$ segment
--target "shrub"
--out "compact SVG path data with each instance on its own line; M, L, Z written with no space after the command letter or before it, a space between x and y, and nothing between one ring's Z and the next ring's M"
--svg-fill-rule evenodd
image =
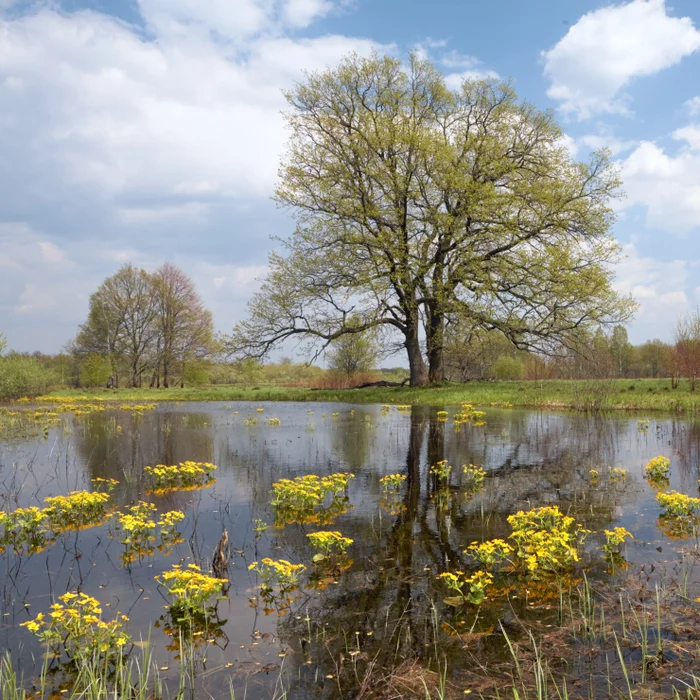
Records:
M130 637L124 628L124 623L128 621L127 617L118 612L112 621L103 621L101 605L97 600L83 593L68 592L58 598L60 602L52 605L48 617L40 612L36 618L20 624L33 632L58 657L64 650L70 659L82 665L89 663L96 651L105 663L112 661L130 641Z
M648 463L645 468L645 473L647 477L653 480L660 480L666 478L670 469L670 459L663 456L657 456Z
M44 393L57 381L53 372L45 367L34 358L17 355L11 355L7 357L0 357L0 400L15 399L27 396L32 397Z

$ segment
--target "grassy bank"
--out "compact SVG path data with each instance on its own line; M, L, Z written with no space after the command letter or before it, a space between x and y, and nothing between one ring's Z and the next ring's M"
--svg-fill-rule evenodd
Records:
M477 405L508 404L519 407L570 408L581 410L622 410L669 411L694 413L700 409L700 390L692 393L687 382L682 382L678 389L672 389L670 379L568 380L457 383L423 388L398 387L336 390L263 386L248 388L237 386L213 386L178 389L63 390L51 392L48 396L75 399L81 397L102 400L150 402L159 401L329 401L356 403L406 404L421 405L451 405L467 402Z

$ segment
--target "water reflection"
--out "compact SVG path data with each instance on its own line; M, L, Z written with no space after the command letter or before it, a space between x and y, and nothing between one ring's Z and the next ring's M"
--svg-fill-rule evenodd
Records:
M633 531L637 539L628 551L633 562L662 560L677 532L657 527L658 511L653 492L642 479L642 466L658 453L673 457L671 487L692 494L697 488L700 427L677 419L655 419L641 432L634 416L597 417L515 410L489 410L483 427L439 421L436 408L414 407L410 413L363 406L264 404L264 417L278 417L281 424L251 423L258 406L246 404L194 404L162 407L145 415L106 411L51 429L48 439L0 446L0 478L5 510L22 505L41 505L44 497L87 487L94 477L119 479L115 496L120 506L144 498L144 466L192 460L217 463L216 483L204 490L169 493L152 499L160 513L177 509L187 513L180 529L185 537L169 553L149 550L122 567L119 542L110 538L107 526L60 535L55 546L31 556L8 551L2 554L2 643L8 648L25 649L15 662L30 677L41 649L19 625L28 615L48 608L53 597L76 587L130 616L133 637L151 635L155 656L161 665L176 668L172 640L178 624L163 613L163 599L153 579L176 562L195 562L207 570L225 528L231 537L230 593L217 605L215 644L203 656L199 686L215 696L228 697L228 681L234 671L234 687L251 698L266 698L277 682L285 683L291 697L334 696L340 677L348 688L372 682L371 669L410 664L433 655L449 655L452 672L469 672L470 662L461 649L466 628L482 653L504 657L503 640L489 633L502 622L503 611L485 610L477 621L446 611L449 629L443 629L434 608L445 597L434 574L461 565L468 543L508 535L507 516L517 510L547 504L557 505L594 531L618 523ZM310 473L324 475L342 470L355 473L348 495L351 507L337 512L328 526L353 539L350 565L297 594L288 612L279 617L249 605L258 588L248 565L267 556L310 564L313 552L306 535L319 527L298 522L277 528L269 500L273 481ZM465 494L464 463L482 466L489 473L482 492ZM627 469L626 480L593 482L588 475L592 467L604 471L615 466ZM397 496L387 496L378 481L384 475L398 472L407 477ZM442 485L429 473L429 466L443 460L455 467L448 485ZM271 525L265 532L253 532L254 518Z

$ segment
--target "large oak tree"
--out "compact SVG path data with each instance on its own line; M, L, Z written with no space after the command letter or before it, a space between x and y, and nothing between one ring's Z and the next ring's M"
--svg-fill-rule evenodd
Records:
M613 265L619 258L619 247L609 233L613 219L609 201L619 194L619 179L605 152L595 153L587 163L573 161L553 116L519 100L508 83L466 80L458 91L448 90L442 75L427 61L413 55L406 66L392 57L350 55L335 68L309 75L286 96L290 107L286 117L291 136L275 199L295 215L298 227L281 252L270 255L270 273L249 305L249 318L234 328L230 350L262 358L277 344L293 337L307 339L316 353L344 334L383 329L406 349L413 386L443 379L445 328L454 319L466 319L473 326L499 331L520 348L543 350L565 343L583 328L626 320L632 308L632 300L620 298L612 288Z

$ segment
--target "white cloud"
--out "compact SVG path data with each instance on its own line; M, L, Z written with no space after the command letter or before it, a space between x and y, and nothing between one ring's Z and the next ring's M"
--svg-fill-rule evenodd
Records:
M26 331L40 336L42 320L49 318L75 319L76 307L76 297L84 296L87 301L86 286L91 281L78 274L79 268L70 255L63 249L23 223L0 223L0 306L4 327L10 322L13 316L20 315L24 317L22 323L30 326Z
M264 8L266 3L193 2L186 0L143 0L141 6L158 33L158 41L145 41L136 29L105 15L86 11L66 15L47 10L0 23L0 96L4 136L0 149L0 159L10 162L22 154L22 171L49 192L81 191L103 203L114 204L119 215L141 220L139 212L161 207L168 212L188 200L207 202L214 198L268 197L271 193L286 135L280 113L284 105L281 89L300 77L302 71L323 68L353 50L365 55L377 46L370 41L340 36L326 36L310 39L263 34L247 41L244 54L231 55L226 45L213 38L174 35L162 24L183 22L200 11L201 21L213 26L221 15L221 31L225 30L224 16L243 32L262 30L265 24L248 15L248 4ZM298 3L286 3L301 19Z
M700 115L700 96L696 96L684 102L684 106L691 117Z
M700 124L690 124L676 130L672 133L672 137L677 140L686 142L687 146L692 150L700 150Z
M656 257L647 257L640 255L634 245L630 244L623 247L626 257L616 268L616 289L623 294L632 294L639 304L639 309L635 317L632 341L637 343L657 336L670 342L673 327L678 316L688 311L696 297L694 290L690 287L691 279L690 267L692 263L686 260L660 260Z
M572 158L575 158L578 152L578 146L576 140L569 135L564 133L560 139L560 146L564 147L569 153Z
M655 143L643 140L621 164L624 187L627 197L622 203L623 207L638 205L646 207L646 225L677 234L685 234L695 227L700 227L700 153L689 148L683 149L675 156L670 155ZM688 139L697 138L697 130L692 132L679 130L674 135Z
M209 36L236 44L247 40L263 32L278 34L288 29L303 28L332 10L334 4L329 0L138 0L140 11L148 25L162 38L185 40L193 35L205 38Z
M43 288L39 284L29 282L24 284L23 288L19 296L18 303L16 309L17 313L22 314L27 314L38 311L46 311L55 308L57 304L56 296L51 289Z
M499 78L498 73L492 70L469 69L461 72L449 73L445 75L445 82L448 88L455 90L460 88L464 80L474 80L497 79Z
M239 316L261 270L271 232L283 234L292 225L269 204L287 134L280 112L286 105L281 91L308 72L331 66L349 52L395 51L367 39L340 35L300 36L300 30L345 3L337 0L136 0L144 25L132 25L106 14L88 10L65 12L48 0L3 15L8 0L0 0L0 188L3 192L0 219L27 223L0 224L0 314L4 331L18 349L58 350L84 318L90 293L125 261L149 267L170 259L203 285L220 328L228 328ZM201 274L200 259L221 260L223 267Z
M473 80L496 79L500 77L496 71L485 68L480 60L472 55L464 54L456 50L444 51L438 51L448 46L448 41L444 39L437 39L427 38L414 46L414 50L421 58L430 60L445 70L444 79L448 88L452 90L459 90L464 80Z
M560 102L562 110L576 114L581 120L597 112L622 113L627 111L627 98L620 92L636 77L652 75L679 62L683 58L700 49L700 35L689 17L678 18L669 15L664 0L635 0L626 3L607 6L584 15L551 50L543 52L545 63L544 73L551 83L547 93L549 97Z
M306 27L314 20L327 14L332 8L332 3L324 0L287 0L284 7L284 17L289 24L296 27Z
M485 80L490 78L498 79L500 75L494 70L489 70L483 67L481 61L476 57L461 53L458 51L448 51L443 53L436 59L438 63L449 71L445 76L445 82L450 90L459 90L465 80ZM435 48L440 48L444 47L445 43L440 43Z
M446 68L457 69L464 69L473 68L480 65L481 61L474 56L463 54L455 50L451 50L442 54L439 59L440 64Z
M64 265L68 263L68 261L63 251L50 241L38 241L37 244L41 252L42 258L47 262L56 265Z
M613 156L629 150L636 146L638 142L633 140L627 140L616 137L609 129L601 125L599 132L595 134L587 134L579 138L584 145L593 150L598 150L604 148L609 149Z

